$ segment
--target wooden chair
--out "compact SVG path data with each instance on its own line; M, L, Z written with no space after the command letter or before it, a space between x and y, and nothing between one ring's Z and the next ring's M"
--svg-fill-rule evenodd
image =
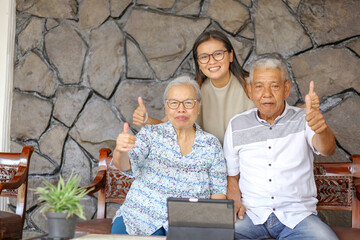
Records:
M315 180L317 185L319 202L317 206L318 209L339 210L345 210L352 211L352 228L338 227L332 227L340 239L352 239L350 240L360 239L360 155L351 156L352 162L340 163L318 163L314 164L314 168ZM98 192L98 206L97 219L84 221L77 224L76 231L80 233L107 234L111 234L111 227L112 219L106 218L106 203L112 202L123 203L133 180L125 176L117 169L109 166L112 158L110 149L100 149L99 168L97 175L90 185L86 186L88 188L95 187L92 193Z
M8 153L0 152L0 195L7 197L17 197L16 213L0 211L0 239L4 239L8 238L13 239L22 239L22 232L25 220L27 189L29 165L31 156L34 148L30 146L24 146L21 153Z
M360 155L352 155L350 158L353 162L317 163L314 166L315 181L316 181L318 196L317 195L319 201L317 205L317 210L346 210L352 212L352 228L340 227L331 227L333 229L340 239L352 239L350 240L360 239Z
M76 232L86 233L103 234L111 234L111 228L112 218L106 218L106 203L122 203L125 201L126 195L130 188L133 179L125 176L117 168L109 166L113 156L110 156L111 150L109 149L101 149L100 151L98 172L94 179L86 188L89 189L93 187L95 189L88 194L98 192L97 219L95 219L79 222L76 227Z

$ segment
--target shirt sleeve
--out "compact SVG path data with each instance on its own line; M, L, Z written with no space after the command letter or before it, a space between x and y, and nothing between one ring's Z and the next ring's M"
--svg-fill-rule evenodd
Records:
M210 193L213 194L218 193L222 193L226 195L227 191L227 180L226 165L223 153L220 142L216 139L216 143L212 145L215 149L214 156L214 160L211 165L209 172L209 176L210 182L209 184L210 188Z
M320 155L320 151L319 153L314 147L312 143L312 140L315 134L315 133L308 124L306 120L306 131L305 131L308 144L311 148L314 153L318 155Z
M141 169L144 165L146 160L148 157L150 151L151 143L151 125L146 125L146 126L141 128L141 129L136 136L137 139L135 143L136 147L131 149L128 154L130 159L131 166L131 170L124 172L127 176L134 177L138 177L141 173Z
M224 140L224 154L226 161L227 168L227 172L228 176L235 176L239 174L240 172L239 156L233 145L232 132L232 125L231 127L232 120L230 120L225 133Z

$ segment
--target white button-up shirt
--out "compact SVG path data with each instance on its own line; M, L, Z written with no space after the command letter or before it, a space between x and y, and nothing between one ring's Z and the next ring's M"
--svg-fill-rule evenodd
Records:
M240 173L239 185L242 195L242 201L247 210L246 212L254 224L263 224L272 212L280 221L289 228L293 228L302 220L312 214L316 214L317 192L313 172L313 151L317 153L314 149L312 143L312 138L315 134L308 125L305 119L305 110L287 105L284 111L275 121L273 125L260 118L257 113L257 108L237 115L231 119L225 134L224 150L229 176L235 176Z

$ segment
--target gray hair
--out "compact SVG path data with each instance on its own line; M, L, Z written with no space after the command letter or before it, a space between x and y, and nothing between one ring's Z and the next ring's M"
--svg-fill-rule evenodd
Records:
M287 68L285 64L281 59L279 55L274 55L272 56L267 56L256 60L250 64L248 81L251 83L253 80L253 74L255 70L266 69L272 69L279 68L281 72L281 76L284 81L289 81Z
M175 86L188 85L192 86L194 89L196 94L196 98L199 103L201 102L201 97L200 88L198 84L192 77L188 76L180 76L169 82L164 92L163 99L164 102L167 99L168 93L171 88Z

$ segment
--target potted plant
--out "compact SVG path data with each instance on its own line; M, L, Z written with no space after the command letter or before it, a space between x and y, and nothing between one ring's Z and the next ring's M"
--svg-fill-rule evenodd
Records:
M85 219L82 206L80 200L93 189L78 188L82 177L71 174L67 182L65 183L64 179L60 176L57 186L54 185L47 180L43 178L44 187L38 187L35 189L35 193L40 195L39 200L44 200L44 206L41 212L45 212L46 217L48 221L48 238L71 238L74 236L77 219L78 217Z

